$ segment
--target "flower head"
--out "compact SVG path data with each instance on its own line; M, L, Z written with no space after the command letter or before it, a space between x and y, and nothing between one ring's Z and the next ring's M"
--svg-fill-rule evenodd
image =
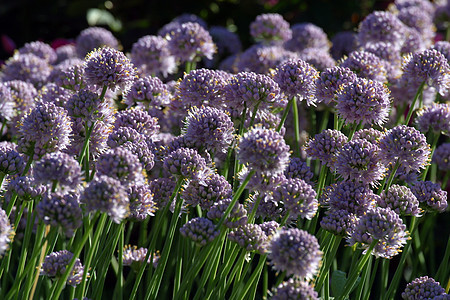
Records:
M162 177L153 179L149 183L149 187L153 194L153 200L156 204L158 209L164 209L165 205L170 205L171 208L174 207L174 203L168 203L169 200L175 189L176 183L173 177Z
M360 77L376 81L385 82L387 81L387 74L383 62L379 57L372 53L367 51L361 50L350 52L348 57L343 60L339 65L341 67L347 67L355 73Z
M3 209L0 208L0 256L1 256L5 253L8 248L10 243L14 237L14 233L13 226L11 226L9 219L6 213Z
M91 91L86 89L82 89L71 96L66 103L65 106L68 112L68 115L73 118L80 118L84 120L89 125L98 120L109 119L113 114L112 108L107 101L102 101L97 93Z
M203 209L207 210L211 208L212 205L220 200L230 198L232 195L232 189L226 178L218 174L214 173L207 176L203 180L203 182L199 182L198 180L191 180L186 188L182 191L182 198L185 200L186 204L194 206L199 205Z
M46 192L46 186L40 185L35 182L34 177L28 176L18 176L10 181L7 187L7 191L5 195L6 199L13 191L17 193L18 197L24 201L30 201L35 200Z
M379 140L380 140L384 133L376 129L372 128L366 128L368 129L363 129L357 130L353 136L353 140L359 139L363 139L368 141L373 144L378 144Z
M22 172L24 167L25 167L25 163L23 157L16 151L16 147L6 144L0 144L0 174L5 174L14 175L18 174Z
M323 71L329 68L336 66L336 62L332 57L328 51L329 50L310 48L308 48L298 53L298 57L308 63L319 71Z
M307 163L301 160L300 158L296 157L291 157L288 165L284 171L284 175L288 178L297 178L301 179L310 184L313 185L313 181L312 181L314 174L311 169L307 164Z
M137 78L132 84L128 93L125 98L125 102L128 106L132 106L136 104L144 106L144 107L168 105L170 102L170 94L168 88L159 78L155 77L147 76L148 77Z
M438 167L441 170L447 171L450 170L450 143L443 143L436 148L433 154L433 156L432 160Z
M310 48L329 50L331 44L326 34L323 29L311 23L298 23L291 26L292 34L292 38L284 43L284 47L289 50L299 52L305 49Z
M346 56L358 48L358 44L359 42L357 37L357 33L350 31L340 31L335 34L331 40L332 45L330 51L331 54L334 59L338 60L345 56Z
M66 250L60 250L62 251L53 252L46 256L42 265L41 275L46 275L46 276L59 278L63 276L66 271L66 269L73 257L73 253ZM67 284L68 284L74 287L81 283L82 278L85 271L80 259L77 258L73 267L67 280Z
M130 212L129 219L136 221L141 221L145 220L148 216L153 216L156 209L156 204L153 198L153 194L148 184L136 183L128 186L127 190L130 204L129 206Z
M357 75L348 68L345 68L338 66L335 67L329 68L320 73L320 75L316 82L315 96L317 99L317 101L328 105L336 101L337 94L344 85L349 84L357 80Z
M51 67L47 61L33 54L29 53L30 54L18 54L13 56L8 59L2 67L2 71L1 78L3 82L15 80L21 80L33 84L36 88L40 88L47 83L48 78L51 72Z
M265 253L265 244L267 237L265 233L258 224L246 224L230 231L228 235L228 239L233 242L236 242L239 246L247 251L255 251L261 253Z
M439 282L436 282L433 278L426 276L422 276L424 277L419 277L413 280L412 282L408 283L403 293L402 294L402 298L406 300L432 299L436 299L435 297L442 295L445 295L445 288L441 287Z
M180 148L176 150L171 152L164 160L163 166L165 170L174 175L178 176L182 176L186 178L203 180L205 176L209 171L204 158L199 155L195 149L185 148Z
M450 104L444 103L440 103L425 107L418 111L416 118L416 122L420 131L425 134L430 130L437 134L442 133L450 137Z
M151 138L158 134L160 127L158 123L158 119L152 116L146 111L141 108L135 107L137 108L128 108L120 111L115 114L114 130L115 128L116 130L121 127L131 128L135 130L139 133Z
M311 139L308 142L305 149L308 156L309 156L313 159L319 159L322 163L327 165L331 168L333 168L336 160L336 154L343 146L347 142L348 138L341 132L337 130L325 129L321 133L317 134Z
M97 48L105 47L109 47L117 49L119 45L118 41L110 31L104 28L100 27L90 27L81 31L76 38L76 50L79 57L84 58L86 54L93 50Z
M38 97L39 101L48 102L52 102L56 104L57 106L64 107L69 98L73 95L73 91L70 90L58 85L55 83L50 82L43 86L39 91Z
M320 226L325 230L337 235L343 236L347 236L353 229L359 218L358 218L356 214L350 212L345 209L329 209L326 213L320 222Z
M272 69L282 62L289 59L298 59L298 54L292 51L287 50L279 44L254 44L241 53L236 56L231 68L231 72L235 73L234 69L240 72L254 72L260 74L269 74Z
M272 296L270 300L279 300L296 299L315 300L319 299L318 294L314 289L314 287L310 285L305 281L300 279L290 278L288 280L283 282L275 288Z
M419 207L419 202L414 194L408 187L395 184L392 184L386 192L386 190L381 193L381 197L378 202L378 206L384 208L389 207L401 216L409 215L416 216L420 216L421 210Z
M342 209L354 214L359 217L361 216L368 210L375 207L376 201L378 197L367 185L359 182L348 181L344 181L336 184L328 193L328 198L327 204L331 210L340 210Z
M267 43L279 41L285 41L289 40L292 36L292 34L289 23L279 14L275 13L264 14L258 15L254 21L250 25L250 35L257 41L262 41Z
M81 183L81 169L80 165L76 160L76 159L68 154L61 152L52 152L44 155L40 160L36 162L32 171L36 182L44 184L50 184L58 183L62 187L76 189Z
M218 235L219 231L215 229L214 223L210 220L206 218L201 217L197 217L192 219L183 225L180 229L181 235L194 241L198 246L204 246L208 243L213 241Z
M36 41L32 42L26 43L22 47L17 50L21 54L33 54L38 57L45 60L49 63L51 64L55 62L57 57L56 56L55 50L48 44L41 41Z
M236 228L247 224L247 211L242 204L236 203L228 216L222 224L228 228ZM212 205L207 214L207 217L213 221L217 221L221 219L229 205L231 204L231 198L220 200Z
M358 38L359 42L363 45L370 42L377 42L381 41L394 43L401 44L404 39L404 32L406 26L399 20L397 16L390 12L386 11L374 11L367 16L359 25Z
M145 257L147 256L148 249L146 248L129 245L126 245L123 250L123 265L126 266L131 266L134 270L139 270L140 265L145 261ZM157 268L156 267L158 261L160 257L156 252L153 256L153 267ZM151 256L148 257L147 264L148 264L152 263Z
M417 198L422 208L428 211L437 212L444 212L447 208L448 204L447 199L447 192L441 189L440 184L429 181L417 181L411 188L412 192Z

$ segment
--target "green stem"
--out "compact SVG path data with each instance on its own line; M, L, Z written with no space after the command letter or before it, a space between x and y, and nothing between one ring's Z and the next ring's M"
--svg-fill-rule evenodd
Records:
M251 287L255 284L257 284L266 261L267 255L261 255L257 266L255 270L253 271L251 276L248 281L244 287L242 292L240 292L240 289L236 289L232 294L230 299L234 300L235 299L245 299L245 297Z
M449 267L450 251L450 238L449 236L447 243L446 249L441 263L434 278L439 282L443 284L444 284L448 277L449 270L448 265Z
M430 158L432 158L438 142L440 135L440 133L434 133L434 138L432 143L431 148ZM421 180L424 181L425 181L430 165L431 164L428 164L425 169L421 175Z
M381 270L382 270L381 275L380 287L381 293L381 299L383 299L386 293L387 289L388 282L389 278L389 260L387 259L382 259L382 263Z
M422 93L425 85L425 82L422 82L418 89L416 94L409 108L408 114L405 123L405 125L408 125L409 123L414 110L414 107L418 99Z
M383 190L388 190L392 184L393 181L396 173L399 167L400 167L400 163L398 160L391 171L391 172L386 184L386 176L384 179L377 192L378 196L379 195L381 194Z
M250 128L254 125L254 122L256 117L257 111L262 101L261 100L257 102L252 112L252 114L249 126L247 127Z
M124 225L123 221L121 225L120 223L120 232L118 250L118 271L115 296L116 296L116 299L121 300L123 299L124 278L123 275L123 259L124 239Z
M330 251L325 252L326 257L325 262L325 264L321 267L318 279L316 281L315 287L316 291L320 291L321 288L323 284L327 274L329 274L329 270L334 259L342 239L342 236L335 236L335 238Z
M276 129L277 132L280 132L284 124L288 114L291 109L293 105L294 100L295 102L295 97L292 97L289 101L286 107L284 108L282 116L279 124Z
M295 140L294 138L295 143L294 150L295 156L300 157L301 152L300 151L300 132L299 117L297 101L296 97L294 95L293 106L293 114L294 128Z

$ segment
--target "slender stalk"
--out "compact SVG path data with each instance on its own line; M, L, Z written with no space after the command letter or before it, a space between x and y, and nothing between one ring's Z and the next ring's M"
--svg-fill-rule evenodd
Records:
M431 146L431 150L430 157L432 158L438 142L440 135L440 133L434 133L434 138ZM430 165L431 164L428 164L425 169L421 175L421 180L424 181L425 181Z
M253 272L251 276L241 292L240 289L236 289L232 294L230 298L230 299L234 300L235 299L244 299L250 288L255 284L257 284L266 261L267 255L261 255L258 264L256 268Z
M121 300L123 299L124 278L123 275L123 260L124 238L124 225L123 221L120 225L119 234L120 234L119 238L118 253L118 270L116 288L116 294L115 292L116 299Z
M46 254L48 242L47 237L50 230L50 225L46 225L44 235L45 241L42 247L39 260L35 274L33 282L33 285L30 294L29 299L33 299L36 288L40 273L40 269Z
M319 275L319 276L316 281L315 287L316 291L320 291L321 288L328 273L334 258L335 257L340 244L342 239L342 236L335 236L335 239L332 246L331 245L331 250L325 252L326 257L325 262L325 263L321 268Z
M397 171L400 166L400 162L398 160L391 171L389 178L387 180L387 184L386 181L386 176L383 180L377 192L378 196L379 195L381 194L383 190L388 190L392 183L395 177L395 175Z
M286 107L284 108L282 116L279 124L276 129L277 132L280 132L284 124L288 114L291 109L293 105L293 102L296 101L294 96L289 101Z
M297 101L295 96L294 95L293 106L293 114L294 124L294 128L295 140L294 138L295 143L294 150L295 156L300 157L301 152L300 151L300 132L299 117Z
M450 262L449 263L450 255L450 238L449 236L447 243L446 249L444 255L444 256L439 267L435 276L435 279L439 282L443 284L444 284L448 277L449 269L448 267Z
M409 123L414 110L414 107L418 99L422 93L425 85L425 82L422 82L418 89L416 94L409 108L409 110L406 118L405 125L408 125Z

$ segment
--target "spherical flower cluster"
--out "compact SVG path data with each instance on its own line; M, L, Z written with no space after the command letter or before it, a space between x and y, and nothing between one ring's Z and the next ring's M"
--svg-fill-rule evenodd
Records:
M86 84L84 76L84 61L80 59L72 59L54 68L52 73L51 73L50 77L57 85L70 90L77 91L83 88L85 88Z
M336 66L336 62L332 57L328 51L329 50L320 49L308 48L298 53L298 57L308 63L321 72L329 68Z
M268 248L270 264L278 271L284 272L288 275L293 275L300 278L311 279L318 271L323 254L320 250L320 246L316 237L303 230L295 228L291 228L289 229L282 229L275 234L269 242Z
M240 40L238 35L234 32L229 31L226 27L220 26L210 26L209 32L212 37L213 41L217 47L217 51L219 55L235 54L241 52L242 48L242 44Z
M439 282L436 282L433 278L426 276L422 276L424 277L419 277L413 280L412 282L408 283L401 297L405 300L433 299L437 299L435 297L442 295L445 295L445 288L441 287Z
M301 179L297 178L290 178L273 192L273 196L274 200L278 202L283 202L285 209L290 213L290 217L296 218L298 217L305 218L311 220L316 213L318 209L318 203L316 197L316 193L310 184Z
M407 84L416 87L423 83L431 87L433 87L442 95L446 95L450 85L450 67L444 55L440 52L434 49L428 49L423 52L415 53L406 57L403 63L403 69L404 73L403 76L407 82Z
M316 90L316 82L319 77L319 74L315 68L303 60L299 59L300 60L289 60L282 63L277 67L273 76L274 81L278 84L281 90L288 98L297 97L301 101L305 99L308 105L314 105L316 100L315 94Z
M313 179L314 174L311 169L307 164L307 163L301 160L300 158L296 157L291 157L288 165L284 171L284 175L288 178L299 178L312 185L313 183L312 179Z
M247 215L247 211L242 204L236 203L230 213L222 224L228 228L235 228L246 225L248 218ZM208 218L214 221L220 220L231 203L231 199L227 198L219 201L213 204L213 205L208 212L207 215Z
M170 53L168 46L168 42L165 38L158 36L147 35L138 39L132 46L130 55L132 63L146 75L156 75L161 73L164 77L176 71L175 58Z
M87 212L94 211L100 211L108 214L115 223L120 223L122 219L126 218L129 212L129 202L127 193L125 188L120 181L105 175L98 175L90 182L83 192L80 198L80 202L85 203Z
M58 65L58 64L63 62L66 60L70 59L77 58L76 46L73 44L65 44L55 49L56 56L56 60L53 65Z
M450 58L450 42L448 41L438 41L433 44L432 49L435 49L443 54L447 59L447 62Z
M201 69L192 70L192 71L184 75L183 79L179 82L177 94L178 100L183 102L185 106L197 106L208 105L216 107L222 107L225 100L224 95L224 88L227 84L227 81L233 76L230 74L220 70L213 70L202 68Z
M268 43L276 41L280 41L282 42L291 39L292 35L289 23L279 14L275 13L264 14L258 15L254 21L250 25L250 35L257 41L262 41Z
M101 120L108 119L113 113L112 109L107 101L103 101L100 99L98 94L89 90L82 89L71 96L66 103L65 107L67 110L70 117L83 119L89 125L97 120Z
M237 243L240 247L245 249L247 251L255 251L261 253L265 253L265 244L267 237L265 233L258 224L246 224L230 231L228 235L228 239L233 242Z
M417 30L420 34L425 43L428 45L434 42L435 34L436 29L433 23L433 15L425 11L419 7L408 7L400 10L397 16L399 20L410 28Z
M354 51L346 58L340 63L339 67L347 67L355 73L360 77L376 81L385 82L387 81L387 75L386 70L381 59L374 54L367 51L361 50L357 50L359 51Z
M355 225L358 221L357 215L348 211L344 209L329 209L326 213L320 222L320 226L325 230L337 235L343 236L347 236L353 229Z
M148 216L153 216L156 209L156 204L153 199L153 195L149 185L145 184L137 183L138 184L133 184L127 188L128 196L130 204L129 205L130 213L128 218L135 221L141 221L145 220Z
M199 205L203 209L207 210L211 208L212 205L220 200L230 198L232 195L232 189L226 178L221 175L213 173L207 176L200 182L197 180L191 180L186 188L182 191L182 198L185 200L186 204L194 206Z
M196 23L201 27L207 29L208 25L205 20L204 20L200 17L194 14L186 13L184 13L176 17L169 23L165 25L159 30L158 31L158 35L163 37L172 32L172 31L177 29L181 24L189 22Z
M358 40L363 45L372 42L380 42L378 41L390 42L396 44L401 44L404 40L405 25L399 20L397 16L390 12L384 11L374 11L367 16L359 25Z
M12 240L14 235L14 231L12 226L11 225L8 217L6 213L3 209L0 208L0 256L1 256L5 253L9 246L9 244Z
M13 191L17 193L18 197L24 201L28 201L35 200L46 192L46 187L42 185L36 183L33 177L27 176L19 176L12 179L9 183L7 187L7 194L11 194Z
M9 121L14 115L14 107L15 105L13 95L11 89L7 87L4 83L0 83L0 122L2 122Z
M134 129L129 127L120 127L111 132L111 133L108 137L107 141L107 145L111 148L115 148L123 145L128 142L133 143L139 144L140 143L145 142L146 138L143 134L141 134Z
M144 135L150 138L158 134L160 127L158 123L158 119L152 116L144 110L140 108L136 107L137 108L128 108L124 110L118 111L115 115L114 129L116 130L121 127L125 127L134 129L139 133Z
M425 210L435 212L444 212L447 208L448 204L447 199L447 192L441 189L440 184L429 181L418 181L411 188L412 192L417 198L419 202L421 207Z
M65 187L73 189L77 188L81 183L81 168L79 163L71 155L61 152L54 152L46 154L38 161L35 164L32 171L36 182L44 184L53 184L58 183L61 187Z
M38 96L38 91L31 83L20 80L13 80L2 83L4 86L10 90L13 103L14 101L14 112L10 122L13 125L11 129L17 125L13 122L20 120L21 116L28 112L30 109L35 107L35 97Z
M323 29L311 23L298 23L291 26L292 34L292 38L284 43L284 47L289 50L299 52L305 49L310 48L327 50L330 48L331 44L326 34Z
M84 58L86 54L93 50L97 48L105 47L109 47L117 49L119 45L118 41L110 31L104 28L100 27L90 27L81 31L77 37L75 42L76 48L77 53L79 57Z
M331 40L332 46L330 52L333 58L337 60L343 58L341 57L346 56L358 48L358 43L357 33L350 31L340 31L335 34Z
M369 141L370 143L377 144L383 135L383 132L373 128L366 128L368 129L363 129L357 130L354 134L352 139L354 140L359 139L363 139Z
M259 226L266 235L269 238L273 236L277 231L280 227L280 224L275 221L271 220L273 221L262 222L264 223L259 224Z
M68 237L71 237L76 229L82 225L82 212L79 203L77 194L70 193L66 194L56 193L46 193L36 207L36 211L38 216L44 223L52 226L61 228L62 232Z
M64 107L69 98L73 95L73 91L70 90L56 84L57 83L49 82L39 90L38 100L45 102L52 102L56 104L57 106Z
M126 266L131 266L134 270L139 270L140 265L144 262L145 258L147 255L148 249L146 248L129 245L126 245L123 250L123 265ZM156 268L158 261L160 257L157 253L153 253L153 267ZM148 257L147 264L148 264L152 263L151 256Z
M293 278L289 278L288 280L283 282L274 289L272 297L269 299L274 300L301 299L310 300L316 300L320 299L317 292L315 291L313 286L309 285L306 281L298 279Z
M364 214L368 210L375 207L376 201L378 198L369 187L365 184L358 182L348 181L340 182L329 191L328 196L329 197L327 205L329 206L330 210L339 210L343 209L358 216L358 217Z
M62 251L53 252L46 256L42 265L41 275L46 275L46 276L59 278L63 276L66 271L66 269L73 257L73 253L66 250L60 250ZM73 267L67 280L67 284L75 287L80 284L84 273L84 267L81 263L80 259L77 258Z
M432 162L436 164L440 170L442 170L446 171L450 170L450 143L443 143L436 148L433 154Z
M442 133L450 137L450 104L444 103L440 103L438 104L434 104L430 106L426 106L417 113L416 120L419 129L422 133L426 134L430 130L437 134Z
M165 170L174 175L179 176L185 177L185 178L202 180L209 172L205 159L201 157L195 149L184 148L180 148L174 151L173 151L164 159L163 166Z
M183 225L180 229L181 235L194 241L198 246L204 246L208 243L213 241L218 235L219 231L215 229L214 223L210 220L206 218L201 217L197 217L192 219Z
M425 136L417 130L411 127L404 125L399 125L387 131L380 140L379 145L382 153L381 158L385 165L398 163L407 174L411 171L418 171L427 164L430 158L430 147L427 143Z
M384 208L388 207L394 211L401 216L409 215L416 216L420 216L421 210L419 207L419 202L416 197L413 193L408 187L394 184L389 187L389 190L381 192L381 197L378 202L378 206Z
M318 102L328 105L336 101L337 92L345 85L353 82L357 80L357 75L348 68L345 68L338 66L329 68L320 73L320 75L316 82L315 96Z
M227 100L227 106L240 108L245 104L247 108L253 107L259 102L272 103L278 101L280 94L280 87L273 79L266 75L252 72L240 72L229 79L229 84L225 86L225 96Z
M208 31L199 24L191 22L187 22L180 25L166 36L170 53L181 63L193 60L198 57L204 57L211 59L216 50L216 47Z
M112 149L111 149L100 155L96 163L96 170L99 175L106 175L116 179L120 181L124 186L134 183L140 183L144 182L144 178L142 172L142 167L138 157L129 150L123 147L117 147Z
M356 243L361 243L362 247L366 249L373 241L378 240L377 244L373 250L372 254L378 257L391 258L400 252L400 248L405 244L408 237L405 225L399 215L389 208L382 208L378 207L367 211L361 216L358 222L355 226L348 240L349 245L353 245Z
M20 155L12 145L2 143L0 146L0 174L6 174L13 175L21 173L25 165L23 157Z
M318 159L324 164L333 169L335 164L336 158L336 154L343 146L347 142L348 138L341 132L337 130L327 129L320 132L322 133L317 134L311 139L308 142L305 149L307 155L313 159Z
M284 138L278 132L273 129L266 129L259 126L256 126L244 134L239 141L237 154L241 163L248 164L249 169L254 170L259 173L268 174L273 174L283 172L289 162L289 147L285 142Z
M155 77L148 76L148 77L139 78L135 80L131 86L129 91L125 98L125 102L128 106L132 106L138 104L148 107L149 105L154 106L168 105L170 102L170 94L166 85L159 78Z
M204 148L214 153L226 152L229 146L232 142L234 138L234 124L229 115L222 110L216 108L203 106L200 108L194 107L189 110L186 118L184 131L186 139L190 141L193 144L197 146L196 148L200 149Z
M25 43L22 47L18 49L18 53L22 54L20 55L27 54L33 54L38 57L45 60L49 63L51 64L55 62L57 57L56 54L55 50L48 44L41 41L35 41L33 42Z
M374 54L381 59L382 62L387 73L387 77L389 81L391 81L401 76L401 60L402 62L401 54L401 50L399 45L388 42L376 42L367 44L362 48L366 51Z
M21 80L33 84L36 88L40 88L46 83L49 76L51 72L51 67L47 61L33 54L16 54L8 59L2 67L2 71L1 78L3 82L15 80Z
M259 193L270 193L274 191L278 186L283 185L286 181L286 177L283 172L270 173L266 173L256 172L251 177L246 187L249 191L255 191ZM240 182L242 183L246 178L249 175L250 169L244 166L241 171L237 174Z
M153 200L156 204L158 209L163 209L167 205L174 206L174 203L168 203L169 200L174 191L176 186L176 182L173 177L165 178L167 177L161 177L153 179L149 183L149 188L153 193Z
M18 151L28 155L34 155L34 159L37 160L45 154L65 149L70 142L70 135L72 132L71 123L67 111L63 108L49 102L41 103L28 114L22 118L19 130Z
M284 210L281 204L274 200L270 194L260 192L262 193L255 193L249 196L249 210L252 211L254 207L257 202L257 198L259 198L259 204L256 209L256 213L255 216L261 218L265 220L273 220L277 219L285 214ZM265 231L264 228L261 229ZM269 234L266 232L268 236Z
M380 160L380 148L375 144L363 139L357 139L347 142L338 152L336 156L336 161L335 165L337 173L345 180L353 180L368 184L376 185L378 180L382 179L384 177L385 167Z
M136 77L136 72L134 67L130 61L123 52L109 47L97 49L91 52L86 56L84 74L86 82L98 88L108 88L114 92L121 90L126 93L135 79Z

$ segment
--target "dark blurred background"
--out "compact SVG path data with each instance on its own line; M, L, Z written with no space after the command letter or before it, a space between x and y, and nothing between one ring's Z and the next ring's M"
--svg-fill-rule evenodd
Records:
M2 45L0 52L0 59L4 60L10 56L12 49L21 47L24 43L39 40L58 46L65 42L60 39L75 39L79 32L90 25L102 26L112 31L121 42L125 51L129 50L134 42L140 37L150 34L156 34L159 29L176 17L184 13L194 14L204 19L210 26L215 25L227 26L235 29L246 48L251 42L249 38L249 25L260 13L281 13L286 20L292 24L300 22L311 22L323 28L331 38L334 33L343 30L352 30L369 13L374 10L384 10L391 1L387 0L305 0L217 0L213 1L205 0L102 0L82 0L78 1L64 0L3 0L0 4L0 33Z

